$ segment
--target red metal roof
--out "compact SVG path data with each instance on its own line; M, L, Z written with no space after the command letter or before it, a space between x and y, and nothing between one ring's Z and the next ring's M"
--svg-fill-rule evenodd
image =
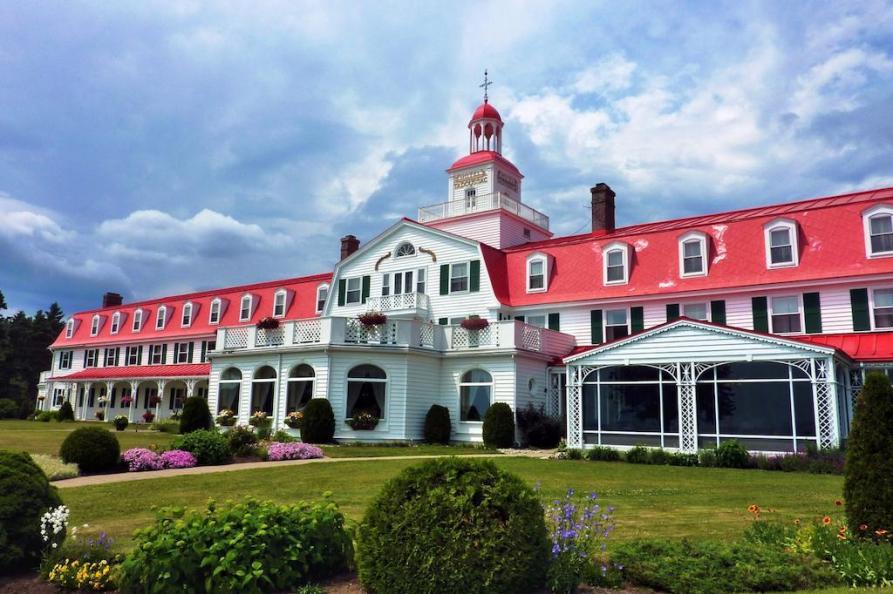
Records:
M496 109L486 101L478 106L471 117L471 121L484 118L489 118L498 120L502 122L500 115Z
M508 169L514 174L522 178L524 177L514 164L504 158L501 154L494 151L477 151L461 158L454 162L447 171L451 172L458 169L494 162L502 165Z
M866 362L877 361L893 361L893 332L874 332L870 333L824 334L796 336L797 340L814 344L833 347L849 355L853 360Z
M141 378L174 377L197 377L208 376L210 371L210 363L203 363L199 364L188 364L145 366L132 366L89 368L72 374L48 379L47 381L67 381L71 380Z

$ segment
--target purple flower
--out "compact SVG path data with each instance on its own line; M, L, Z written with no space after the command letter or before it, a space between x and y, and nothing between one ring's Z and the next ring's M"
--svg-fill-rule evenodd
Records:
M170 450L161 454L160 458L164 468L190 468L197 465L197 459L189 452L181 450Z
M273 442L267 447L268 459L271 461L294 460L301 460L319 458L323 458L323 453L321 449L315 446L303 443L287 443Z
M163 465L159 456L153 451L143 448L133 448L124 452L121 457L122 461L128 465L128 470L133 472L163 469Z

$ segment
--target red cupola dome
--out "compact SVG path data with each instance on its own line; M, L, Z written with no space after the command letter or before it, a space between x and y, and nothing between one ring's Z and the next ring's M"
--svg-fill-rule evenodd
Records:
M480 119L494 119L500 122L502 122L500 115L496 109L486 101L476 109L471 118L471 122Z

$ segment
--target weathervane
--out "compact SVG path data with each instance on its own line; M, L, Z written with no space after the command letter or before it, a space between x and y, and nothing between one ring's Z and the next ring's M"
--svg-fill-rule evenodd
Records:
M488 80L488 73L485 68L484 81L479 87L484 88L484 102L487 103L488 101L488 87L494 83Z

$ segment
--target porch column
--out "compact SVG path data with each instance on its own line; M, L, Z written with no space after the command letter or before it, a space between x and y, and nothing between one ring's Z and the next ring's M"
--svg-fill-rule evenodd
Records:
M45 389L45 397L43 401L38 401L38 410L51 410L53 402L55 387L54 383L47 381Z
M137 401L138 395L138 390L139 382L135 381L130 381L131 389L131 400L128 411L128 417L129 423L133 423L133 414L135 405Z
M569 365L567 371L567 446L573 448L583 448L582 405L582 370L580 366L576 365Z
M188 379L185 381L186 385L186 397L187 399L192 397L194 393L194 389L197 382L197 380L193 379Z
M114 387L114 382L110 381L106 381L106 400L104 404L105 418L105 422L111 422L110 413L110 407L111 397L112 391Z
M693 363L678 363L676 371L678 402L679 430L680 434L679 443L679 451L686 453L696 453L698 449L697 428L696 384L697 376L697 366Z
M157 380L158 391L158 395L156 404L155 409L155 419L160 421L160 414L161 406L164 401L164 389L166 384L166 380L161 380Z
M834 375L834 362L832 357L811 360L811 376L813 391L816 426L819 448L835 448L839 446L840 436L838 419L836 386Z

